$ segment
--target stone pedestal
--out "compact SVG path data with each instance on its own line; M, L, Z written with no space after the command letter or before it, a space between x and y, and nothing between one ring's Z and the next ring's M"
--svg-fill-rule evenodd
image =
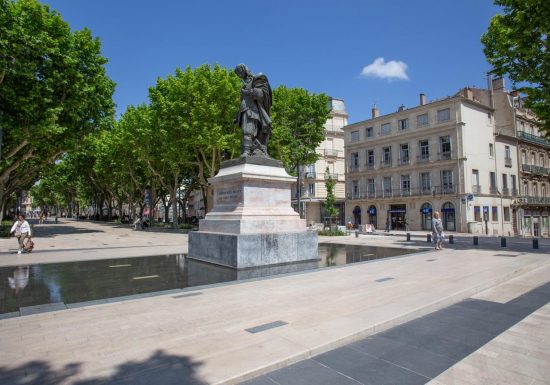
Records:
M287 174L279 161L258 157L247 157L224 162L218 174L209 180L212 186L214 195L213 208L199 224L199 232L189 232L189 258L201 260L235 268L246 268L317 259L317 232L306 231L306 222L291 208L291 185L296 179Z

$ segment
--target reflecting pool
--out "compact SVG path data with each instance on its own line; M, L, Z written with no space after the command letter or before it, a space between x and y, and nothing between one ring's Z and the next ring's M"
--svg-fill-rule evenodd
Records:
M318 260L256 268L238 270L188 259L184 254L73 262L44 264L0 268L0 314L10 313L14 316L30 314L36 312L61 309L84 302L108 299L138 294L159 292L167 290L275 275L348 264L414 253L420 250L336 244L319 244Z

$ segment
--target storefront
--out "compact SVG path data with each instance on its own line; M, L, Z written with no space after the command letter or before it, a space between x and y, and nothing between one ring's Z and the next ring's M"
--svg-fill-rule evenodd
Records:
M390 225L392 230L406 230L406 205L402 204L403 205L390 205L390 210L388 210L388 217Z
M456 231L455 210L454 204L450 202L447 202L442 205L441 213L442 211L442 220L443 226L445 231Z
M368 209L367 211L368 215L368 223L372 224L375 227L373 228L377 228L377 210L375 206L373 205L371 205Z
M432 211L433 211L432 207L430 203L425 203L421 206L420 210L421 216L421 226L422 230L431 230L432 226Z

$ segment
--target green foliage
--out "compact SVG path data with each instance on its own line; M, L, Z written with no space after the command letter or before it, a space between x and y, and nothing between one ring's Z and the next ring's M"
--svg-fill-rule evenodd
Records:
M315 150L325 138L325 130L324 126L329 116L330 111L329 104L329 98L324 94L313 94L302 88L288 88L284 86L280 86L273 91L273 105L271 110L273 125L272 136L270 142L269 152L272 157L282 160L288 170L294 170L299 163L303 165L314 163L319 158Z
M327 192L326 199L324 203L324 208L326 216L332 218L339 216L339 211L335 204L336 200L334 192L334 188L336 183L333 177L330 172L327 166L325 173L326 177L326 181L325 183Z
M550 33L550 2L546 0L495 0L495 4L503 7L504 14L497 14L492 18L487 32L482 36L481 40L484 45L484 52L489 62L493 67L492 73L502 76L507 75L518 86L518 90L527 95L526 106L532 110L541 121L543 130L550 136L550 55L548 37Z
M318 231L318 235L323 236L343 236L347 235L344 231L337 229L331 229L329 230L320 230Z
M72 31L59 14L35 0L0 0L0 123L3 129L3 139L0 166L0 201L2 212L7 198L13 193L29 187L64 153L77 147L85 136L111 124L114 110L112 99L114 84L106 75L104 66L108 61L101 56L99 39L92 37L90 30Z

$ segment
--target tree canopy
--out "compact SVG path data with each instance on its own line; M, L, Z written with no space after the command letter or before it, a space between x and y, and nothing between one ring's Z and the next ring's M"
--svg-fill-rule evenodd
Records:
M550 33L550 2L546 0L495 0L495 4L503 7L503 14L497 14L492 18L487 32L482 36L481 40L484 45L484 52L493 69L493 73L502 76L506 75L518 86L518 90L527 95L526 106L532 110L541 121L541 128L550 136L550 55L548 37Z
M101 45L98 38L94 38L89 30L72 31L59 14L36 0L0 0L0 126L2 130L0 161L0 210L3 214L8 197L13 193L30 187L64 153L78 147L83 139L91 133L111 125L114 111L112 97L115 85L106 74L104 65L108 62L101 54Z

